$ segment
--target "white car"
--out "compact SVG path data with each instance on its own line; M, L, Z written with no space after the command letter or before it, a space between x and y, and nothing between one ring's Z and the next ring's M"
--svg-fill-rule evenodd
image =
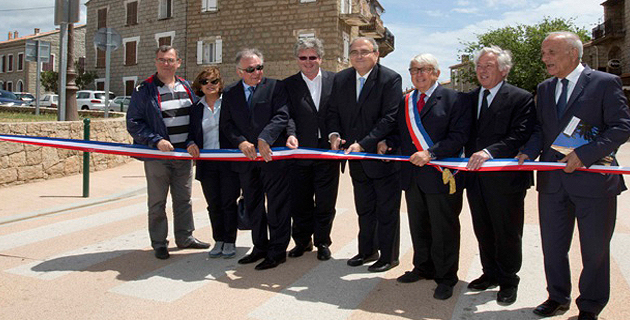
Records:
M131 97L129 96L118 96L109 102L109 111L126 112L129 106Z
M81 110L104 110L105 106L105 91L82 90L77 92L76 96L77 102L77 108ZM110 101L114 99L115 95L110 91L109 96Z
M57 108L58 106L59 101L58 100L59 98L57 94L44 94L39 101L40 107L44 107ZM34 100L32 101L31 101L29 105L32 106L36 106L36 101Z

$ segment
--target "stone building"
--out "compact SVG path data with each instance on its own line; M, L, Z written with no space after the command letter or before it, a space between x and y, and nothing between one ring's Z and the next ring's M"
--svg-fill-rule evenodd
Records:
M42 71L59 71L60 62L59 53L60 45L59 38L60 30L56 30L47 32L40 32L40 29L36 28L33 34L21 37L19 36L17 31L13 32L8 32L8 39L0 43L0 89L16 92L29 92L35 94L36 90L37 74L36 62L25 61L25 48L27 40L37 40L51 42L50 63L42 63ZM79 63L83 63L85 55L85 35L86 25L75 26L74 49L75 57ZM39 92L43 93L44 89L42 85Z
M630 1L622 0L607 0L601 4L604 8L604 22L596 27L592 30L592 40L584 45L584 50L583 61L594 69L620 75L627 93L630 88L630 33L627 32L626 26L630 26Z
M463 54L461 57L461 62L455 65L449 66L450 72L450 82L447 87L455 90L461 92L468 92L478 87L478 83L472 83L468 81L465 75L467 74L474 73L474 67L469 55Z
M86 54L86 68L100 74L96 84L98 88L103 88L105 75L104 52L96 49L92 44L93 35L101 27L112 27L121 35L123 46L112 53L110 90L119 95L129 95L135 85L155 72L154 58L156 48L161 44L171 44L177 48L183 61L178 74L192 80L204 66L215 65L220 68L226 83L236 80L234 57L237 51L245 47L256 47L263 52L265 60L265 75L274 78L284 78L298 71L292 53L293 46L298 38L316 36L324 41L326 53L322 67L333 72L348 67L349 41L358 35L374 37L379 44L379 51L383 57L394 50L394 36L384 26L380 16L385 11L377 0L272 0L262 1L240 0L161 0L153 1L131 0L90 0L86 3L87 9Z

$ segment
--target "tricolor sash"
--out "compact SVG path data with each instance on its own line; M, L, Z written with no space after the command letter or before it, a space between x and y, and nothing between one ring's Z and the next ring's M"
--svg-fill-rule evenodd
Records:
M418 151L422 151L427 150L434 145L434 144L422 123L420 113L416 107L419 97L418 90L414 90L412 93L408 93L405 97L405 114L406 122L409 134L414 145ZM442 172L442 179L444 184L449 184L449 194L452 194L456 192L456 184L454 176L457 172L452 173L448 168L443 168L439 166L434 166L438 171Z

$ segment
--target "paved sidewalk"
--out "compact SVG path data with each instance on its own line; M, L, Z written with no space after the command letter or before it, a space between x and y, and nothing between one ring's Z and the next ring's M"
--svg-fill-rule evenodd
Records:
M171 240L171 258L164 261L155 259L149 243L146 225L146 185L142 163L136 160L116 168L91 173L90 198L82 198L82 176L78 175L0 189L0 319L172 319L195 318L280 320L293 319L442 319L463 320L508 319L513 320L540 319L531 312L534 307L546 299L545 282L538 224L535 189L527 194L523 254L524 258L517 302L509 306L499 306L495 301L497 289L480 292L467 291L466 285L481 274L477 245L466 202L460 217L462 227L459 281L452 298L442 302L432 298L435 282L429 281L407 284L396 283L395 278L411 267L412 250L404 201L401 210L401 247L400 266L385 273L370 273L365 266L353 268L346 265L346 260L356 253L357 218L354 210L351 181L347 173L342 175L332 238L332 259L324 262L315 259L316 252L307 253L301 258L290 258L276 269L255 271L252 265L239 265L235 262L252 248L250 232L238 231L236 259L209 259L205 250L177 250ZM617 224L611 250L611 300L599 319L630 319L630 206L630 190L619 196ZM200 186L196 181L193 186L193 207L197 238L212 242L211 231ZM578 240L576 236L570 254L574 287L572 298L577 298L577 280L581 267ZM624 145L618 155L621 163L630 166L630 145ZM575 319L578 311L573 301L570 311L550 319Z

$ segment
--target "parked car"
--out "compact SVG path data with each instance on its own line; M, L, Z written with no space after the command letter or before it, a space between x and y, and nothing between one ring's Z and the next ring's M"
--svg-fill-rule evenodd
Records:
M77 92L76 96L77 100L77 105L78 109L83 110L104 110L105 106L104 104L105 98L105 91L82 90ZM111 91L109 94L109 99L112 100L116 97Z
M59 98L57 94L44 94L39 101L40 107L43 107L58 108ZM36 101L34 100L28 105L32 106L36 106Z
M24 101L20 100L15 94L9 91L4 90L0 90L0 105L17 106L21 106L25 105Z
M19 99L25 102L25 104L29 104L33 101L35 100L35 96L33 94L26 92L14 92L14 93L18 98Z
M109 102L109 110L112 111L126 112L128 108L130 101L131 97L129 96L118 96Z

